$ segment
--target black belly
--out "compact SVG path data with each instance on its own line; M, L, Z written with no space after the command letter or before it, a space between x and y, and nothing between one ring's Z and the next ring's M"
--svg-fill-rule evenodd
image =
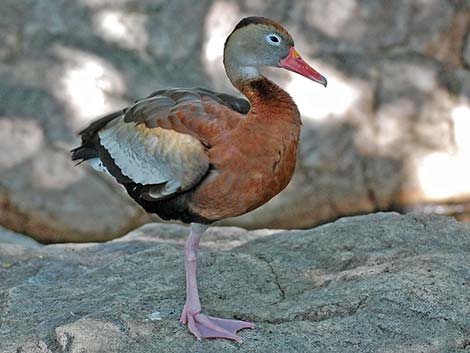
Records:
M178 220L187 223L196 223L209 224L214 222L195 213L190 210L188 202L191 198L192 194L192 190L161 200L150 201L141 196L147 193L144 191L150 186L145 186L141 184L133 183L123 184L129 194L134 200L137 203L146 211L157 215L164 220Z

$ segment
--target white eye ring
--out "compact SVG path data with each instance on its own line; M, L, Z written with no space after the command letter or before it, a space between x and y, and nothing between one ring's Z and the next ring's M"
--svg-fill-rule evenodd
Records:
M270 33L266 35L266 41L271 45L276 46L280 46L282 41L282 39L278 34L274 33Z

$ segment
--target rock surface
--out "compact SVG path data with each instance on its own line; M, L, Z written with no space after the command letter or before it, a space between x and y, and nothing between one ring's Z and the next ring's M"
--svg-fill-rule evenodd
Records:
M188 229L180 226L149 224L120 239L101 244L48 245L35 250L11 244L0 247L0 349L1 353L26 352L30 353L127 352L362 352L469 352L470 343L470 226L445 217L378 213L339 220L310 230L282 232L263 231L249 232L235 228L212 228L204 238L200 261L200 288L204 310L213 314L256 321L257 329L242 331L243 345L221 340L196 341L177 321L184 299L184 281L182 245Z
M42 246L42 244L27 236L18 233L12 232L8 230L1 227L0 228L0 244L8 244L19 245L28 248L37 248Z
M204 0L188 5L188 1L132 0L86 0L73 2L61 0L2 0L0 4L0 98L0 225L43 241L74 241L103 240L122 235L148 219L113 183L82 166L74 168L67 151L79 142L74 133L92 119L166 86L201 86L234 92L223 72L221 54L225 37L242 16L261 14L281 21L295 36L298 50L329 79L329 87L325 89L300 77L276 71L271 74L294 97L303 115L304 127L296 175L287 189L263 208L227 223L249 227L289 228L308 227L344 215L391 209L416 208L454 214L470 214L470 173L468 166L470 147L466 133L469 129L470 104L469 35L470 8L467 1L419 0L398 0L384 4L372 1L342 0L327 3L319 0L274 1Z

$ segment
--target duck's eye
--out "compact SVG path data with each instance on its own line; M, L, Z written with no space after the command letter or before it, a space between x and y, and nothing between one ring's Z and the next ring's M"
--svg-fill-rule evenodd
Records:
M282 41L281 37L277 34L273 33L271 33L266 36L266 41L271 45L276 46L280 46L280 45Z

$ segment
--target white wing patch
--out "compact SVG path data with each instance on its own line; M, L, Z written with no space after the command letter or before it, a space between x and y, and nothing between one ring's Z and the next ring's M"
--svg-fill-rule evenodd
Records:
M186 190L196 184L209 168L209 161L204 147L196 137L160 128L147 128L142 124L137 126L132 123L125 123L122 117L112 121L102 130L98 132L101 145L107 150L122 173L135 182L145 185L167 183L163 188L159 188L155 195L149 195L156 198L169 195L180 190Z

